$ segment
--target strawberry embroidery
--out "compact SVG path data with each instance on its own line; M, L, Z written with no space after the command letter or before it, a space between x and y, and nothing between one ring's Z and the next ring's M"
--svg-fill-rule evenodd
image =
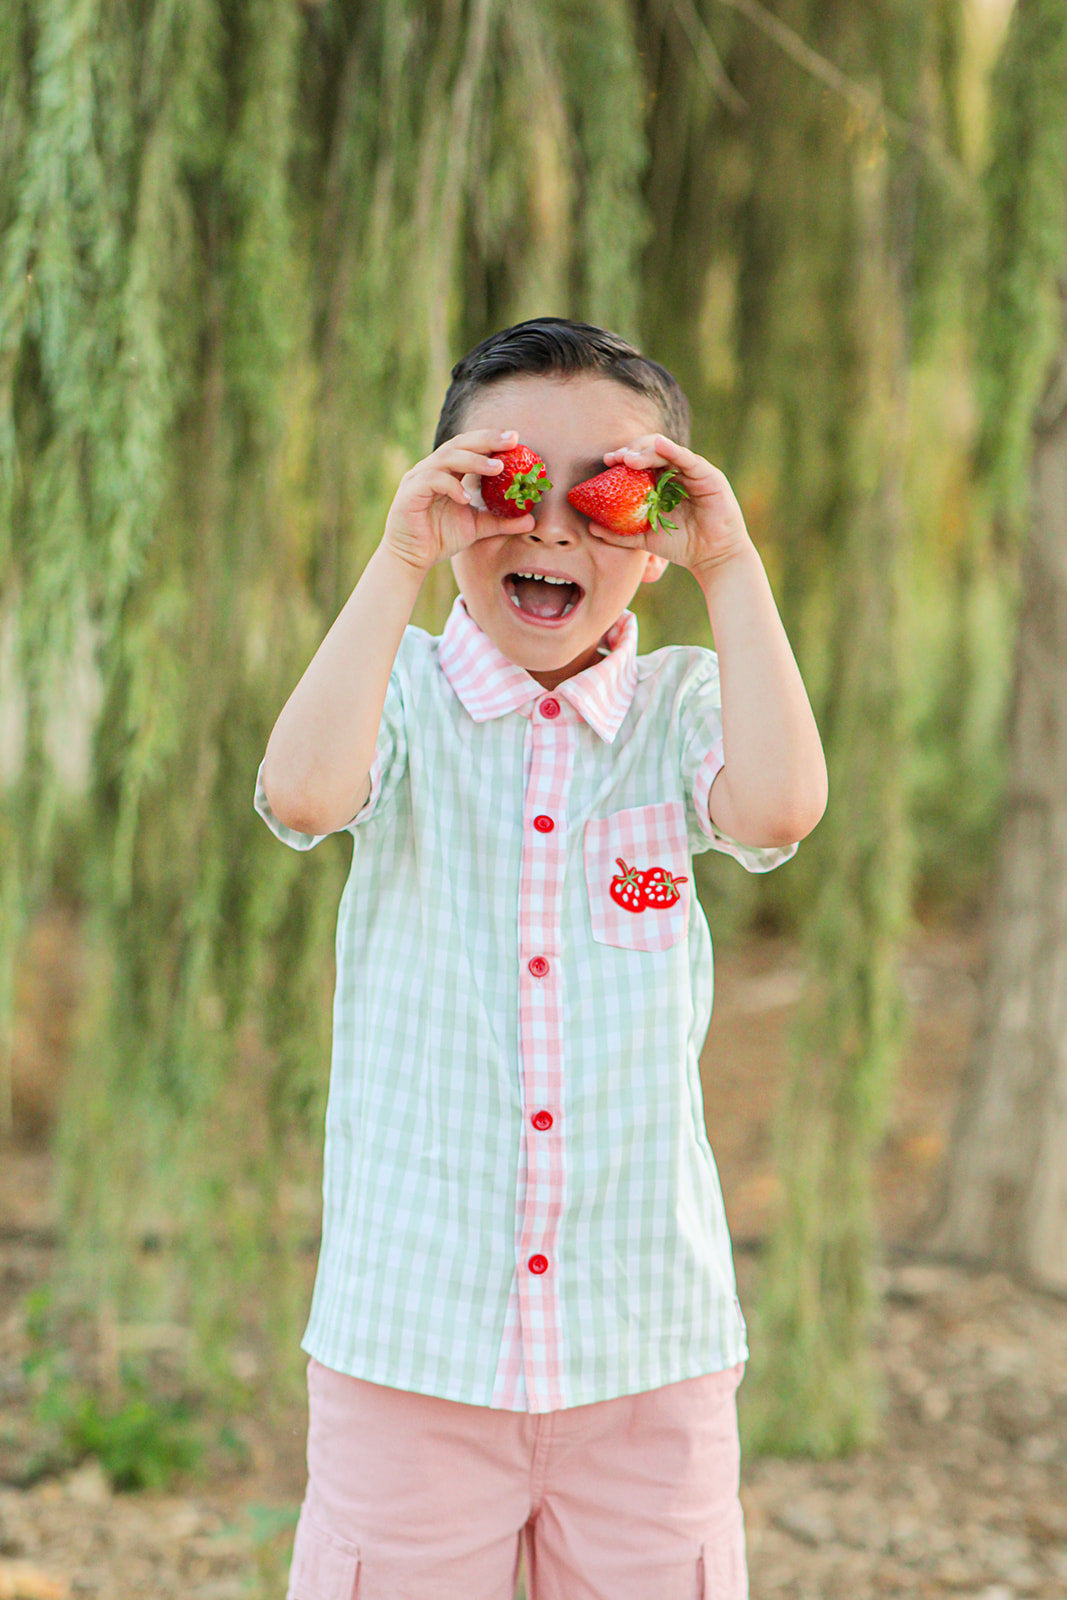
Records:
M645 910L643 892L639 880L639 875L636 869L628 867L623 858L616 858L617 865L623 870L614 876L611 882L610 889L611 898L625 910L636 913Z
M670 872L660 866L638 874L645 906L654 909L667 907L676 903L681 898L678 885L689 881L685 876L674 877Z
M639 913L649 909L664 909L676 903L680 898L679 885L688 882L687 876L674 876L662 867L639 870L628 866L622 858L615 858L621 872L613 877L610 886L611 897L621 907L633 913Z

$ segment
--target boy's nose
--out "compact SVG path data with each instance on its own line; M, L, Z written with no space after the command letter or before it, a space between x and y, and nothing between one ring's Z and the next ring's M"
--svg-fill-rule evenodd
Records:
M579 542L581 529L576 513L565 498L551 494L542 500L537 510L535 528L524 536L532 542L555 545L565 545Z

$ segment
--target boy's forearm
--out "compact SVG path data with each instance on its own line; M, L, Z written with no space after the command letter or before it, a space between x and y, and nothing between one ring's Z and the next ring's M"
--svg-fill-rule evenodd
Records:
M425 575L381 545L371 558L357 584L277 719L264 758L263 783L271 809L282 824L306 833L323 834L345 826L361 808L370 793L369 777L391 670Z
M721 832L740 843L758 845L795 843L813 829L825 809L827 790L826 770L820 739L804 685L778 613L768 579L756 548L750 543L711 570L695 573L705 597L719 662L722 699L724 767L713 784L710 805L712 819Z

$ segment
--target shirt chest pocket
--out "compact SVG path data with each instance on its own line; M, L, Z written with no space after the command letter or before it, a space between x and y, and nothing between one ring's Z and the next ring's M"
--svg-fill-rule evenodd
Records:
M690 903L689 861L684 805L679 800L619 811L586 824L584 836L584 865L593 935L598 942L620 948L645 951L666 951L687 935Z

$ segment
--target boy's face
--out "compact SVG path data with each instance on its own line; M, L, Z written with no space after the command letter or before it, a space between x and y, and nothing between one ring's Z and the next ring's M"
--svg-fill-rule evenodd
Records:
M505 657L525 669L548 690L598 661L598 642L629 604L640 584L658 579L668 563L644 549L614 546L589 533L589 522L570 506L566 493L578 483L604 470L603 454L663 428L662 416L654 402L612 379L587 374L569 378L527 375L497 380L475 396L462 416L462 432L477 429L516 430L520 442L540 454L553 486L535 507L536 529L516 536L505 531L480 540L452 558L452 568L469 613ZM514 582L520 573L541 573L570 580L579 590ZM536 614L558 606L557 596L576 597L572 608L563 618Z

